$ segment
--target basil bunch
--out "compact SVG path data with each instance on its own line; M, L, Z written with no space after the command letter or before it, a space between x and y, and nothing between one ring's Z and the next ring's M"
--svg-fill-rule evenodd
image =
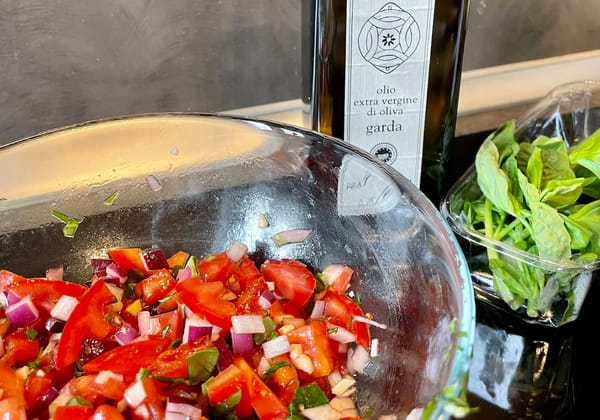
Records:
M468 226L490 238L501 241L546 261L556 262L577 261L583 264L596 260L600 255L600 130L569 148L563 139L540 136L531 142L518 142L515 138L515 120L509 120L486 139L477 152L475 164L477 183L482 194L478 198L462 202L462 215ZM489 267L494 277L494 287L505 302L515 310L525 304L528 316L535 317L544 313L557 298L564 297L571 308L573 300L572 280L583 270L570 269L549 271L536 264L531 264L499 254L495 249L487 247ZM567 309L565 317L571 315Z

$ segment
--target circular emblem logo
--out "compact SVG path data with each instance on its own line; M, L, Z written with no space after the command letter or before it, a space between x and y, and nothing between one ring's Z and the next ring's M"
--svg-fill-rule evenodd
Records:
M364 59L380 71L387 74L392 73L414 53L420 41L420 31L417 23L412 15L394 3L390 2L385 5L364 23L359 34L358 41L359 50Z
M397 150L395 146L389 143L378 143L371 149L370 153L379 159L386 163L390 165L394 163L397 157Z

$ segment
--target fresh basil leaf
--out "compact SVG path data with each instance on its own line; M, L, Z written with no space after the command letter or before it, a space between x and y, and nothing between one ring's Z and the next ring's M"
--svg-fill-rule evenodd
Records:
M200 350L187 358L187 372L189 381L193 384L199 384L209 378L216 366L219 355L219 351L215 348L209 348Z
M283 367L290 366L290 364L285 361L278 361L274 363L271 366L263 372L261 376L262 376L264 380L267 380L271 376L279 369Z
M545 136L540 136L531 143L540 150L543 164L543 172L542 181L540 185L541 190L545 188L547 182L554 179L569 179L576 178L569 160L567 145L561 138L549 138Z
M592 237L593 233L584 226L573 220L567 216L561 214L562 219L569 234L571 238L571 242L570 245L571 249L581 251L586 249Z
M569 151L570 164L582 166L593 172L596 177L600 179L600 129L598 129L590 136L571 147Z
M89 407L93 407L92 404L83 398L78 396L73 396L67 401L65 405L69 406L73 405Z
M577 211L568 215L569 219L582 226L591 232L591 235L589 245L586 249L581 251L596 253L594 254L600 254L600 200L596 200L580 207Z
M297 415L301 413L300 407L309 408L316 407L330 403L327 397L323 392L314 382L305 386L299 387L296 391L292 400L289 406L289 411L291 415Z
M488 139L481 145L476 155L475 165L477 173L477 181L482 192L496 207L514 216L517 216L519 207L515 199L510 193L511 188L510 181L506 173L501 169L499 161L500 157L497 147L492 140Z
M543 165L542 154L540 149L533 146L527 163L525 173L528 180L535 188L539 190L541 188L543 176Z
M547 182L544 189L541 194L541 201L556 209L561 209L576 203L579 199L583 191L584 178L573 178L569 179L555 179Z
M571 239L562 219L557 210L543 203L540 202L531 204L531 218L532 236L537 246L540 258L558 262L567 259L571 256L571 252L570 247Z

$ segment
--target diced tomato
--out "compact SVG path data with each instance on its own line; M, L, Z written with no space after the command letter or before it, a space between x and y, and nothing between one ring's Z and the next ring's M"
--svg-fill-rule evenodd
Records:
M262 293L267 289L265 280L260 272L252 260L248 256L244 256L240 261L236 270L233 274L233 278L239 283L240 291L236 306L238 314L256 314L265 315L265 310L259 304L259 299Z
M85 405L65 405L56 407L54 415L52 418L54 420L64 420L83 419L87 419L92 415L94 411L93 407Z
M75 283L62 280L54 280L43 278L26 278L15 274L5 270L0 270L0 289L11 292L20 297L30 296L32 301L38 309L43 309L47 315L50 312L62 295L66 295L75 297L79 297L88 289L82 285Z
M229 330L231 323L231 317L236 314L236 308L234 304L230 302L220 299L225 291L224 284L218 281L203 282L196 278L192 278L176 284L176 289L185 305L195 313L204 317L211 323L227 330Z
M114 300L114 296L103 281L99 280L92 285L80 299L66 323L58 346L58 350L56 356L56 367L60 369L71 364L79 358L79 354L82 342L86 338L104 339L113 329L113 325L106 320L104 310L104 306L110 303Z
M287 334L288 340L291 344L302 344L304 353L310 357L313 363L314 369L311 376L316 378L329 375L335 366L335 357L336 353L332 345L332 341L328 338L327 331L327 324L323 321L316 321L304 326L296 328Z
M225 252L215 254L211 254L197 262L197 268L201 279L206 282L217 281L226 284L236 268L236 263L229 259Z
M232 395L238 391L240 391L244 382L244 378L240 369L236 366L232 364L222 371L207 384L206 389L209 402L213 407L224 402Z
M276 290L283 296L301 306L305 306L313 294L316 284L316 279L304 264L295 260L268 260L262 264L261 269L265 280L274 282Z
M243 373L250 396L252 407L260 420L283 420L287 418L289 414L287 407L263 381L247 362L243 357L238 356L234 358L234 363Z
M142 385L145 393L145 398L141 404L132 410L133 414L132 419L157 420L163 420L165 417L165 410L162 403L161 396L154 381L148 377L140 379ZM137 415L138 411L144 413L144 415ZM143 406L143 409L139 408Z
M201 350L214 347L208 336L205 336L192 342L184 343L175 348L169 348L159 354L156 358L147 368L152 372L152 376L156 377L183 378L187 377L187 358Z
M162 269L155 272L149 276L137 283L135 287L135 291L137 296L143 299L144 304L151 305L160 299L168 295L175 286L176 282L168 269Z
M21 330L18 330L11 333L4 338L5 353L0 360L0 365L10 367L18 363L23 363L37 359L39 348L39 343L37 340L28 338L25 332Z
M295 318L306 318L306 313L302 307L293 302L289 300L281 299L277 299L269 308L269 312L271 317L278 325L282 324L284 318L290 315Z
M76 396L90 403L90 405L95 405L104 401L103 395L97 390L97 387L93 387L92 385L96 377L95 375L85 375L76 377L70 380L65 387L68 391L70 395Z
M24 398L24 383L22 378L14 371L8 367L0 366L0 394L2 395L0 398L0 412L3 420L21 420L26 418L26 402Z
M123 375L126 382L132 381L141 368L148 368L156 359L169 345L170 341L164 338L152 336L145 340L135 341L122 346L118 347L103 354L83 365L83 371L89 374L93 373L97 373L104 370L109 370Z
M336 291L340 293L344 294L348 288L353 274L353 269L348 266L344 264L331 264L325 268L322 273L323 279L327 285L332 288Z
M298 374L288 355L281 355L272 360L273 363L285 363L287 364L277 369L270 377L268 383L278 396L284 403L289 404L292 400L296 391L299 387L299 381Z
M212 380L208 382L207 387L208 400L211 406L215 406L226 401L231 396L236 392L241 391L241 398L239 403L235 406L237 417L241 419L252 417L253 413L252 403L247 385L243 373L236 365L232 364L222 371Z
M325 303L324 318L334 324L343 327L356 334L356 342L361 345L368 348L370 345L370 337L369 328L367 324L360 322L353 322L352 315L364 316L364 313L357 303L344 294L328 289L323 296L322 299Z
M125 418L117 408L109 405L104 404L97 407L92 416L90 420L125 420Z
M177 252L167 259L168 264L171 269L178 267L181 268L185 266L187 261L189 257L189 253L182 251L177 251Z
M126 271L135 270L145 274L149 274L144 263L143 256L143 252L141 248L116 248L108 251L110 258L121 268Z
M38 402L41 397L49 391L53 384L53 376L50 374L45 374L43 371L40 370L30 373L25 381L24 397L29 411L34 412L39 409Z
M110 374L107 370L96 375L90 375L93 379L88 385L90 390L104 397L118 402L123 396L126 386L123 380L125 378L118 378L114 373Z
M158 314L151 317L158 320L159 324L159 329L161 337L171 340L182 337L183 335L183 308L180 306L175 309L171 311Z

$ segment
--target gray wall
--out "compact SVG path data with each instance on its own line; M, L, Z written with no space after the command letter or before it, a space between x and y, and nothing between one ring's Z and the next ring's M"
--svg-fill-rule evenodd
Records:
M55 127L87 120L129 114L164 111L192 111L211 112L291 99L300 98L300 0L0 0L0 144ZM600 48L600 0L478 0L471 3L465 58L465 70L591 49Z

